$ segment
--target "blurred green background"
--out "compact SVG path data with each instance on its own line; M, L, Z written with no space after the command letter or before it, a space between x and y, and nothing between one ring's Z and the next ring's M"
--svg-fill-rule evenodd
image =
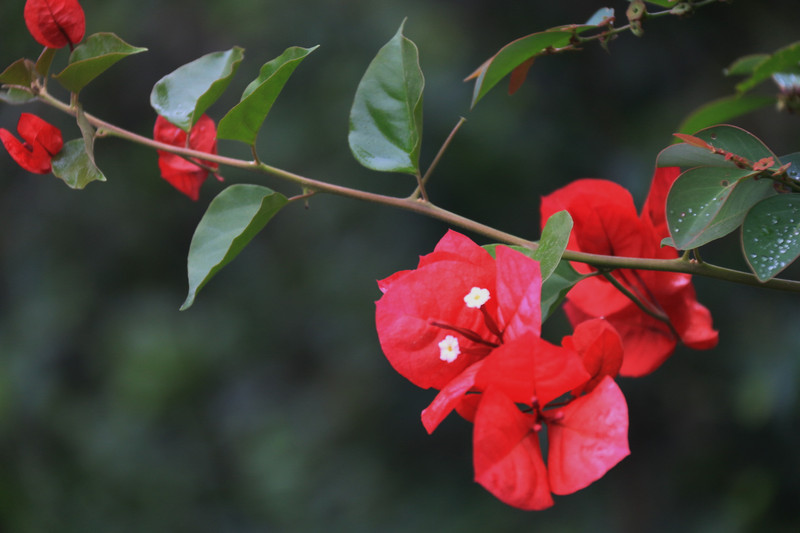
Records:
M470 426L455 415L428 437L418 417L435 392L418 390L390 368L380 351L373 325L376 280L415 264L447 230L440 222L332 196L282 211L240 256L205 288L190 311L178 312L186 291L185 257L194 227L221 185L211 178L194 204L160 180L153 151L108 138L97 142L97 161L109 180L75 192L50 176L29 175L0 153L0 532L511 531L800 531L800 377L797 296L698 279L695 286L721 332L719 348L705 353L681 349L654 375L620 382L629 402L631 455L597 483L536 514L507 508L472 481ZM349 107L360 76L377 50L407 17L406 34L418 44L426 80L423 162L426 166L460 115L468 119L434 176L429 193L442 206L523 237L538 236L538 198L577 177L611 178L630 188L641 204L656 157L687 112L734 89L721 70L742 54L772 51L798 39L796 0L713 5L684 20L669 18L650 22L642 39L625 34L609 46L537 61L525 86L511 98L499 87L470 112L471 85L460 81L501 46L517 37L561 24L582 22L601 6L615 7L621 19L628 2L570 1L254 1L83 0L89 33L108 30L151 52L127 58L85 89L81 98L89 112L148 136L156 118L148 103L151 86L163 75L204 53L242 45L247 55L229 91L208 113L218 121L265 62L291 46L323 45L296 70L260 135L260 156L270 163L311 177L385 193L406 194L414 187L408 176L371 173L351 159L346 139ZM798 119L769 109L737 121L781 154L799 151ZM23 27L23 0L0 3L0 63L36 56L40 49ZM21 111L35 112L63 128L66 139L80 135L73 121L39 104L23 108L1 105L0 126L13 130ZM742 268L735 234L705 251L709 259ZM292 196L300 191L274 179L223 170L227 183L257 181ZM544 327L555 341L568 331L559 315ZM248 158L245 147L221 141L220 153Z

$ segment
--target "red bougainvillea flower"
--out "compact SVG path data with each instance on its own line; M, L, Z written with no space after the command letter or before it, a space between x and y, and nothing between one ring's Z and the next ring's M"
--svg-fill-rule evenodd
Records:
M46 47L53 48L61 48L68 45L72 46L78 43L83 39L85 32L85 16L82 8L77 0L27 0L24 10L24 18L29 31L36 41Z
M449 231L439 242L432 253L421 257L417 270L400 272L378 283L385 295L376 303L376 325L382 348L388 360L397 371L419 387L441 389L470 366L482 359L503 342L508 342L528 331L539 337L541 326L540 302L541 276L538 263L518 252L503 246L497 247L497 261L481 247L457 232Z
M441 389L432 404L422 412L422 422L430 433L454 409L474 424L474 479L505 503L524 509L542 509L553 504L551 493L566 494L589 485L627 455L627 405L613 380L622 358L622 342L609 324L596 319L564 340L571 348L557 347L540 338L541 319L540 308L541 277L538 262L510 248L498 245L495 258L464 236L450 230L431 253L420 258L418 269L399 272L378 283L385 295L376 303L376 324L383 352L396 370L420 387ZM539 445L539 432L546 424L552 440L547 469Z
M33 173L46 174L51 171L51 161L53 156L60 152L63 146L63 139L60 130L37 116L27 113L22 113L18 121L17 130L24 142L19 141L9 130L0 128L0 140L13 159L23 168Z
M604 278L597 276L581 281L569 292L564 309L573 325L593 317L605 317L622 336L625 352L620 374L627 376L640 376L655 370L672 354L678 340L695 349L710 349L718 342L718 332L713 329L709 311L698 303L688 274L623 269L613 272L614 278L654 312L669 319L669 324L646 313ZM576 181L542 199L541 214L542 224L555 212L566 209L573 218L574 226L568 249L598 254L631 257L672 259L678 256L674 248L661 245L662 239L668 236L665 215L667 191L680 172L677 168L661 168L656 171L642 215L637 215L630 193L621 186L605 180L585 179ZM594 269L585 265L575 264L579 271L588 272Z
M180 156L164 151L158 150L160 171L162 177L174 187L194 201L198 200L200 188L209 175L209 169L218 169L218 164L202 160L199 165ZM154 140L179 147L183 147L211 154L216 154L216 129L213 120L204 114L192 128L188 137L187 145L187 133L160 116L156 120L154 131Z

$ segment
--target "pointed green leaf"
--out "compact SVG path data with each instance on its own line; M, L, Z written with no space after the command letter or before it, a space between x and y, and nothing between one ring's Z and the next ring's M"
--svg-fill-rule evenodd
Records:
M505 46L476 70L467 80L475 78L475 83L471 105L474 108L478 101L490 91L497 83L514 70L518 66L530 59L549 50L563 47L569 44L573 33L569 31L556 31L552 30L532 34L513 41Z
M534 259L540 262L542 279L545 280L553 273L560 262L568 243L573 224L572 218L566 210L553 214L547 221L543 229L539 245L532 255Z
M92 164L95 164L94 151L95 129L89 122L86 117L82 107L79 103L77 107L76 119L84 141L84 148L88 157Z
M402 34L405 20L393 38L381 48L368 67L358 86L350 114L349 143L353 155L362 165L373 170L414 174L419 173L419 158L422 130L422 103L424 80L419 64L418 52L415 44Z
M66 88L71 91L77 93L90 82L117 62L126 57L146 51L146 48L136 47L130 45L112 33L97 33L90 36L81 44L74 49L70 55L68 66L59 73L53 76Z
M199 290L223 267L233 260L267 223L288 201L286 197L263 186L247 184L237 184L226 188L213 199L197 227L191 242L188 257L188 270L189 292L180 310L185 310L192 305Z
M33 63L27 59L22 58L9 65L0 75L0 84L18 85L24 87L30 87L33 78L33 74L35 67Z
M159 80L151 91L150 102L155 111L176 126L188 132L202 115L222 94L230 82L244 56L244 50L238 46L229 50L210 53L182 66Z
M758 203L748 212L742 227L742 247L748 264L760 281L768 281L788 266L800 256L800 194L781 194L766 199Z
M678 129L678 133L690 134L707 127L722 123L775 103L776 98L767 96L757 96L735 95L715 100L693 111L683 122Z
M309 48L292 47L285 50L282 55L262 66L259 76L247 86L242 96L240 103L235 106L220 120L217 131L218 138L242 141L250 145L254 145L258 133L268 113L282 89L295 69L304 58L318 47Z
M42 76L47 76L51 65L57 51L57 49L51 48L45 48L40 55L35 64L35 68L38 73Z
M746 92L770 77L773 73L786 71L797 67L800 62L800 42L795 42L777 51L768 57L755 64L750 77L736 85L737 92Z
M713 167L698 167L689 170L680 175L671 187L667 200L667 219L668 227L676 248L683 250L696 248L730 233L741 224L747 212L755 203L774 193L771 180L763 179L759 180L753 179L757 174L750 170Z
M739 58L733 62L730 66L724 69L723 71L726 76L741 75L747 75L752 74L755 69L760 63L769 58L769 54L750 54Z
M77 189L82 189L89 183L93 181L107 181L102 172L97 168L93 161L89 156L84 138L79 138L65 143L61 151L52 159L52 170L54 175L64 181L70 188Z

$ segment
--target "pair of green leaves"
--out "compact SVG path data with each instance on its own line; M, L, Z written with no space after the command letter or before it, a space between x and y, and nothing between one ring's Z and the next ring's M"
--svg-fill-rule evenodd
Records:
M795 167L800 163L800 153L779 158L758 139L744 130L731 126L722 125L704 129L692 136L683 136L686 142L670 146L658 154L657 165L661 167L676 166L687 168L672 185L666 204L666 216L672 243L683 250L696 248L722 237L741 227L742 246L745 259L752 270L761 281L769 280L800 256L800 195L783 191L779 195L774 178L786 173L786 179L794 180Z
M176 126L188 132L211 105L216 102L228 86L244 57L244 50L238 46L228 50L207 54L177 69L164 77L155 84L150 100L155 111ZM258 77L246 87L239 102L220 120L217 131L217 138L237 140L254 147L257 135L274 103L289 78L301 61L318 47L309 48L292 47L285 50L281 55L262 66Z
M181 310L192 305L199 290L222 268L235 258L245 247L289 201L284 195L258 185L237 184L226 188L212 201L197 227L191 242L188 258L189 291ZM151 104L156 112L187 133L211 105L218 100L230 83L244 57L244 50L238 46L228 50L208 54L180 67L157 82L151 93ZM317 48L289 47L280 56L262 65L258 76L245 89L239 102L219 121L216 137L240 141L254 147L258 133L278 96L291 75L302 60Z

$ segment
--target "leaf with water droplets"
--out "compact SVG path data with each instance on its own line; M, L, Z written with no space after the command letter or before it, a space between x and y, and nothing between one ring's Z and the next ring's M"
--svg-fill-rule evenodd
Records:
M800 194L781 194L763 200L754 206L747 215L742 226L742 246L747 262L760 281L766 281L772 278L794 261L800 256Z
M696 248L730 233L739 226L750 208L762 199L775 193L770 179L755 180L753 171L745 169L731 169L715 167L698 167L689 170L680 175L671 188L667 201L667 219L670 234L677 248L683 250Z

